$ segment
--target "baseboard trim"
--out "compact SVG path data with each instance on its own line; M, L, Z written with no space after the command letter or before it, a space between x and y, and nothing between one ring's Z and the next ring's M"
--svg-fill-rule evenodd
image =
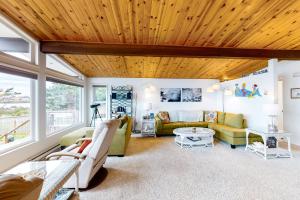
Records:
M45 157L54 152L60 151L60 145L56 145L44 151L37 155L36 155L29 159L31 161L39 161L46 160Z

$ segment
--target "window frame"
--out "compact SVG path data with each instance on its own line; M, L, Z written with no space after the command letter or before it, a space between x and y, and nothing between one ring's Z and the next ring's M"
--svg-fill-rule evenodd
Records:
M6 144L6 145L7 146L2 149L0 149L0 155L4 154L13 150L14 149L27 145L36 141L37 141L36 132L37 134L36 125L37 114L35 106L37 98L36 97L36 93L37 79L34 79L16 74L3 72L1 73L9 74L20 77L24 77L28 79L30 82L30 111L31 109L30 116L30 136L26 138L16 141L10 144ZM26 73L36 74L38 78L38 74L34 71L32 71L24 70L16 66L12 66L2 63L0 63L0 64L9 69L18 71L22 71Z
M108 114L109 116L109 109L108 111L109 105L108 106L109 102L109 98L108 93L109 95L108 87L109 89L108 85L102 84L104 85L98 84L93 84L92 87L92 102L91 102L92 104L96 102L95 99L96 94L95 89L98 87L105 87L106 89L106 102L105 100L106 106L105 110L106 112L106 117L102 117L105 119L108 119L109 118Z
M0 64L5 65L10 68L28 72L35 73L38 77L34 85L31 85L32 90L30 91L36 96L31 98L31 116L33 117L31 123L31 138L22 140L23 141L17 144L10 143L12 145L0 151L0 159L5 163L0 166L0 170L4 170L22 161L33 158L36 155L44 151L57 145L60 138L64 135L79 128L86 126L88 118L87 95L88 94L87 87L87 81L85 76L71 65L65 62L70 67L72 71L77 72L78 77L72 77L62 73L50 69L46 67L46 55L40 51L40 46L39 41L35 36L25 33L23 29L20 28L12 22L4 15L0 14L0 22L7 26L18 34L24 39L30 43L31 60L30 62L14 56L1 52L0 53ZM54 134L46 135L46 77L49 76L77 84L84 86L81 90L81 122L65 129L61 130ZM19 158L18 156L23 154L24 150L28 152L24 156ZM59 56L52 54L63 62L64 62ZM16 159L10 159L16 156Z
M83 94L84 87L82 86L77 85L73 84L68 84L80 88L80 96L81 96L79 104L79 108L80 114L79 116L80 118L78 123L73 124L70 126L60 129L56 131L50 132L48 132L47 126L47 108L46 111L46 117L45 119L46 127L45 131L46 137L50 137L50 136L64 132L77 126L83 125L84 123L84 116L83 118L84 110L83 106L84 92ZM56 83L68 85L67 83L56 82ZM47 81L46 79L46 83L49 82L53 82L51 81Z
M46 69L48 72L49 73L50 71L59 73L67 76L70 77L81 80L84 80L84 76L76 69L69 64L64 61L58 56L54 54L46 54L46 59L47 61L47 56L51 57L51 58L65 67L69 70L73 72L73 73L77 75L77 78L74 76L69 75L59 71L49 68L48 69L47 62L46 60Z
M45 102L46 105L46 86L47 78L50 79L54 79L58 81L58 82L61 81L61 83L73 85L82 87L81 91L80 116L81 120L80 122L69 127L64 128L53 132L51 133L47 133L47 115L46 106L45 109L45 137L48 138L54 135L60 134L67 131L72 129L77 126L83 126L85 123L85 109L84 105L85 99L85 91L84 93L85 87L85 77L71 66L59 58L58 56L51 54L51 56L54 56L56 60L60 62L62 64L71 68L73 72L79 74L78 77L71 76L58 71L54 70L50 68L47 68L46 63L46 56L48 55L45 55Z
M39 51L37 47L39 46L38 40L30 35L26 33L20 28L6 18L0 14L0 23L4 24L6 26L13 31L23 39L29 43L30 61L25 60L5 53L1 52L1 54L4 54L9 57L26 63L37 64L38 64L38 53Z

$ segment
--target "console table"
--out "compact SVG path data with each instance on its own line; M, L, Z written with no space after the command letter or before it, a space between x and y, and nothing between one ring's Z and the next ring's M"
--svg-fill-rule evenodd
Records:
M263 156L264 159L277 158L292 158L291 144L291 140L290 138L291 134L281 130L277 132L272 132L258 131L251 129L246 129L246 146L245 150L249 150L256 153L257 154ZM264 143L261 147L257 147L253 144L249 144L249 134L252 133L258 135L262 137ZM270 137L275 137L277 140L276 148L268 148L267 143L267 139ZM278 142L279 140L283 140L287 141L287 149L285 149L278 147Z
M78 169L80 165L80 161L76 160L55 160L51 161L38 161L26 162L18 165L12 169L8 170L5 174L24 174L42 176L44 180L42 188L39 199L44 200L52 200L55 195L58 191L69 178L75 173L77 180L77 184L75 190L78 193Z

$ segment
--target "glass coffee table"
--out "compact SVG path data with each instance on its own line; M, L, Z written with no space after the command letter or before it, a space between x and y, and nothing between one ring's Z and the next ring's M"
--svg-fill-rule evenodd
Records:
M197 127L186 127L182 128L177 128L172 132L176 135L175 139L175 143L181 147L182 148L189 148L201 146L206 147L213 147L214 145L214 141L213 137L215 133L215 131L211 129L207 128Z

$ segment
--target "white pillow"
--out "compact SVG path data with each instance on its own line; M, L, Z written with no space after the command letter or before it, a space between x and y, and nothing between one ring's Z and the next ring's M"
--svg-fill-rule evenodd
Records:
M175 122L179 121L178 118L178 112L176 111L169 111L170 122Z
M179 121L188 122L196 122L203 121L203 111L179 111L178 114Z
M202 122L204 121L204 112L201 110L196 112L200 113L199 114L199 121Z

